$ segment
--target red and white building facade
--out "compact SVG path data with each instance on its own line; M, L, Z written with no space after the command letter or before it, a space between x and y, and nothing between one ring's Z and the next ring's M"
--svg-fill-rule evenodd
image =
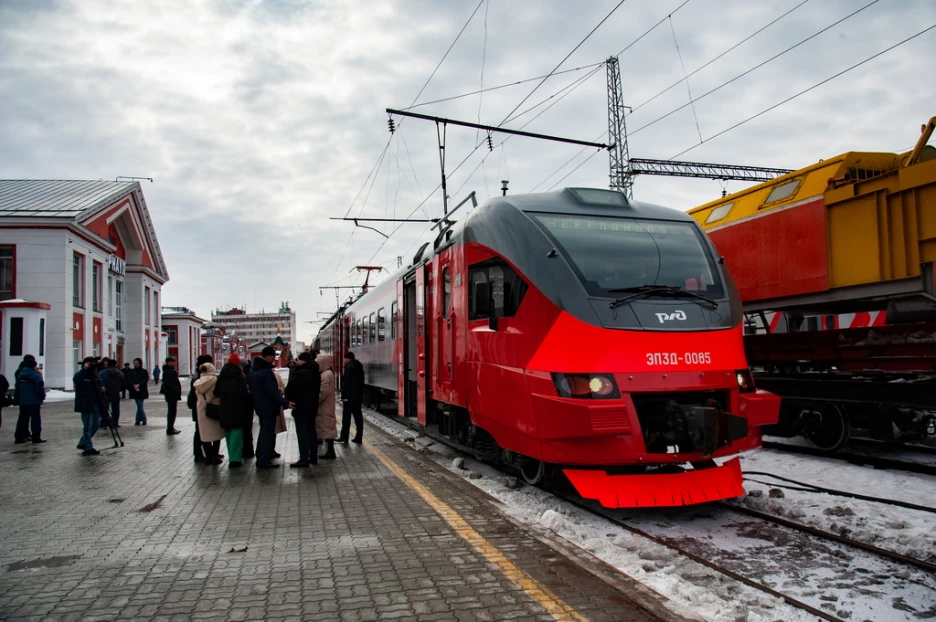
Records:
M139 183L92 180L0 180L0 300L18 300L49 304L43 340L46 352L43 372L47 387L72 389L72 378L82 357L95 355L115 358L121 365L139 356L147 369L152 369L159 359L161 289L169 277ZM1 369L9 378L13 369Z
M161 320L163 330L167 335L167 355L176 358L176 368L180 376L191 376L195 371L197 358L202 352L202 340L201 336L202 328L206 321L195 314L195 312L185 307L163 307Z

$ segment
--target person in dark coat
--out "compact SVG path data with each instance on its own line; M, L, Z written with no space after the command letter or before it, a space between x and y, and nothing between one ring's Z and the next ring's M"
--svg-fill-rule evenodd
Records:
M162 381L160 390L160 394L164 395L167 406L167 426L166 435L173 435L178 434L181 432L173 427L177 416L177 404L181 400L182 392L181 383L176 368L176 359L171 356L166 358L162 371Z
M351 418L353 415L356 433L351 442L362 443L363 419L362 406L365 382L363 365L356 358L353 352L349 351L344 356L345 365L341 381L341 399L343 404L342 425L338 442L348 444Z
M253 431L254 413L255 415L252 399L250 396L248 408L247 420L243 429L243 451L242 458L247 459L255 457L255 448ZM240 364L246 380L252 371L252 367L249 360L242 360ZM235 352L232 357L240 358ZM249 392L249 384L248 386L248 394Z
M214 395L220 399L220 407L221 415L220 424L223 430L229 454L229 468L240 468L244 455L244 429L252 424L252 408L251 399L246 379L237 353L231 355L227 363L222 367L213 391Z
M26 355L14 375L14 403L20 405L20 410L15 433L15 443L25 443L31 439L34 444L47 442L41 437L41 406L45 398L44 382L41 374L36 370L37 364L35 357L31 355Z
M297 359L295 369L285 389L285 397L296 406L292 409L299 448L299 461L290 464L290 468L298 468L307 467L311 464L317 464L317 441L315 425L315 419L318 407L321 378L318 366L313 359L310 352L301 352Z
M129 363L124 363L122 370L121 370L124 376L124 389L122 392L122 399L126 399L129 389L131 385L130 378L131 368Z
M158 385L160 379L161 371L158 365L154 368L153 372L153 376L154 384Z
M83 360L81 369L74 375L73 380L75 392L75 402L74 411L80 413L83 428L83 432L77 446L82 452L82 456L98 455L99 451L93 448L92 439L100 426L100 413L98 407L102 388L92 367L94 362L92 356Z
M248 384L251 394L254 408L260 421L260 429L256 453L257 461L256 465L257 469L270 468L277 468L281 465L272 462L275 449L275 424L281 408L292 408L293 404L279 393L278 385L274 376L274 362L276 355L275 348L268 346L261 351L261 356L254 358L252 371L248 377Z
M133 368L128 375L129 391L131 398L135 400L137 408L135 419L135 425L147 425L147 418L143 407L144 401L149 397L148 390L149 373L143 366L143 361L139 358L135 358Z
M187 397L187 405L191 411L195 429L193 437L193 454L195 463L201 463L205 462L208 456L214 456L214 448L210 442L208 443L202 441L199 428L199 424L197 416L197 397L195 391L195 382L199 380L201 374L200 369L203 364L208 363L214 363L211 355L204 354L198 356L196 360L196 372L191 376L190 390ZM219 454L218 459L222 458Z
M12 400L6 396L9 389L9 382L3 374L0 374L0 427L2 427L2 409L12 404Z
M113 427L119 427L120 407L121 392L125 390L126 386L124 374L117 366L117 361L113 359L107 359L107 367L100 372L100 380L105 389L105 396L109 406Z

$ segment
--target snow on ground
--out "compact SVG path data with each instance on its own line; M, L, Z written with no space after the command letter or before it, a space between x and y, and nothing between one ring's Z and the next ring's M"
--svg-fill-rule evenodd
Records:
M368 421L404 440L409 439L419 451L464 478L499 501L501 509L515 519L531 527L549 530L618 569L622 573L662 594L674 603L673 609L683 614L714 622L755 622L781 620L791 622L816 619L772 597L681 556L668 548L633 534L585 511L568 504L537 488L524 485L517 489L515 479L425 437L414 439L412 431L404 425L386 417L364 410ZM479 479L470 479L472 473L481 474Z
M57 402L73 400L74 398L74 392L69 392L56 389L46 391L45 402Z
M932 562L936 561L936 514L915 510L825 494L782 489L782 498L771 498L769 493L772 486L750 480L781 484L787 483L764 476L747 475L745 485L746 495L739 502L743 505L883 548ZM823 487L851 493L896 500L936 508L936 477L854 465L830 458L809 457L764 449L742 456L742 468L745 473L752 471L765 472Z

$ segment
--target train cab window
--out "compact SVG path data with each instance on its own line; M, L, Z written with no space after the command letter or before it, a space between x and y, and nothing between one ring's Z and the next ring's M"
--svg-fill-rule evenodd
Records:
M449 315L451 304L451 273L450 269L447 265L443 270L442 276L443 284L443 300L442 304L443 312L443 317L448 317Z
M397 328L398 312L397 303L395 302L391 304L391 316L390 320L391 338L393 340L397 339Z
M779 185L773 188L762 205L765 206L792 198L798 189L803 179L795 179Z
M369 317L369 343L374 343L376 335L376 329L375 314L371 313Z
M377 313L377 337L378 341L384 341L386 338L386 321L385 308L380 308Z
M527 284L510 266L500 260L492 260L473 265L469 269L469 320L476 320L490 317L492 309L483 309L478 307L474 297L475 283L491 283L491 303L495 317L511 317L516 314L527 290Z
M705 224L710 224L726 217L729 213L734 205L734 201L730 203L714 208L709 214L705 221Z

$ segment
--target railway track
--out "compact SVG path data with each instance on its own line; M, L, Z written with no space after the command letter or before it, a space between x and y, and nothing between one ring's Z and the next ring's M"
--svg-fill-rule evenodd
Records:
M839 451L831 452L812 447L786 444L772 441L763 441L762 446L767 449L782 451L790 453L836 459L860 466L869 466L879 469L889 469L929 475L936 475L936 456L932 463L918 462L913 462L886 457L860 453ZM921 448L914 447L905 449L905 451L936 455L936 449L925 447Z
M612 523L628 532L661 545L684 557L775 598L820 619L836 622L868 619L909 620L936 617L936 564L911 557L729 502L672 509L628 510L609 510L592 501L583 499L561 486L547 491L569 504ZM429 430L421 429L398 417L391 418L434 440L471 457L472 450ZM854 586L855 598L831 601L823 583L833 586L839 592L845 587ZM753 542L744 556L732 549L732 538ZM733 514L743 516L742 522L729 518ZM725 540L719 547L718 537Z

